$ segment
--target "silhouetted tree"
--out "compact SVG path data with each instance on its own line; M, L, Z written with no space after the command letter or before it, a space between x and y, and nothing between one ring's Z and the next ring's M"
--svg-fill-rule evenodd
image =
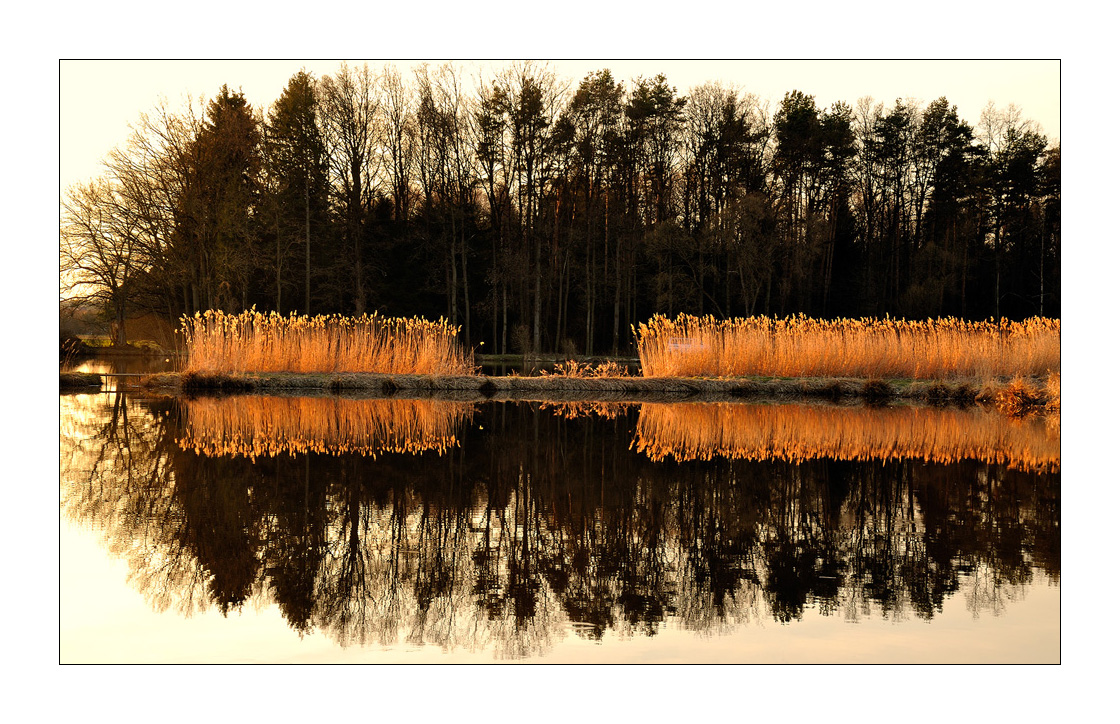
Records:
M310 314L312 309L312 256L313 238L322 243L327 236L328 186L326 150L319 124L319 105L313 80L307 72L302 71L293 76L269 113L264 146L267 177L270 184L269 211L274 215L276 309L283 311L282 292L285 285L294 285L285 273L287 266L294 263L290 253L299 246L303 246L303 278L302 313Z
M71 187L63 204L63 217L60 232L60 266L64 273L60 281L60 291L63 295L93 303L103 308L113 321L114 343L120 345L126 345L125 320L135 294L136 282L143 268L143 250L140 238L141 225L128 200L112 182L103 179Z
M464 342L498 352L623 352L629 327L656 313L881 316L1023 316L1060 310L1060 154L1016 108L986 110L975 132L945 97L926 104L897 98L888 108L868 98L819 109L813 96L791 90L772 113L752 94L711 81L680 97L663 75L624 82L602 68L568 89L545 65L515 62L465 93L460 69L450 64L417 69L406 79L390 64L379 73L347 66L315 83L305 72L294 75L264 120L237 94L224 87L213 101L172 113L164 104L142 116L126 144L109 155L105 179L115 191L102 218L129 219L133 245L129 310L157 312L170 318L214 307L332 312L443 316L462 326Z
M377 150L376 119L379 106L375 77L364 63L361 68L351 68L344 63L336 75L321 79L320 84L323 129L329 159L333 190L343 223L342 230L348 252L340 269L348 268L352 281L353 313L360 315L367 311L367 293L364 248L368 213L373 204L373 182L380 160Z
M223 86L217 97L208 104L205 118L194 139L185 181L176 211L175 246L182 249L190 272L191 310L218 308L235 311L249 307L250 289L260 257L258 219L256 215L259 205L261 188L260 121L241 93Z

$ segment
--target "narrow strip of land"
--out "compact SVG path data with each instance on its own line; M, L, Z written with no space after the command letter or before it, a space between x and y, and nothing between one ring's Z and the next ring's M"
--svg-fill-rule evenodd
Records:
M600 378L553 375L538 376L430 375L359 373L338 374L268 373L218 374L190 373L167 373L148 376L139 383L144 389L177 393L326 394L453 398L458 399L530 399L558 401L652 402L682 400L729 401L746 399L778 401L804 399L879 402L896 400L944 404L969 404L993 401L999 390L1009 387L1010 382L997 380L982 384L975 381L896 380L871 380L851 378L748 378L620 377ZM1043 395L1045 385L1040 379L1035 388ZM1034 403L1046 404L1046 397L1039 396Z

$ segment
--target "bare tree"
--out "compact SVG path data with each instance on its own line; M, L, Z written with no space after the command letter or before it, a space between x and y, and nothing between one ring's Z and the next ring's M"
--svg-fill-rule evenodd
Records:
M532 346L533 352L539 354L541 349L542 267L542 236L538 227L541 201L547 181L546 172L549 160L546 145L548 131L560 111L563 98L563 89L554 72L528 61L510 67L497 81L509 121L514 178L517 183L516 199L518 207L522 248L531 255L535 281L532 296L533 301Z
M384 98L383 110L381 115L384 126L384 136L382 140L387 161L394 203L394 218L399 222L407 222L409 218L410 184L414 167L417 143L415 120L409 93L410 89L406 86L398 70L393 65L386 65L381 75L381 87Z
M119 345L126 344L125 321L137 275L141 268L140 223L115 185L103 179L71 187L63 203L63 217L60 232L60 291L62 295L95 303L107 310L113 321L114 342Z
M360 315L366 312L367 296L364 280L362 245L366 212L372 204L373 184L380 158L376 146L376 119L380 101L375 77L364 63L360 68L351 68L343 63L337 74L321 79L324 133L330 160L330 171L345 215L345 235L353 255L353 284L355 312Z
M1001 292L1001 273L1007 240L1007 226L1015 208L1033 193L1036 180L1034 170L1046 146L1045 137L1041 135L1037 122L1024 118L1021 109L1013 103L1002 109L997 109L993 102L989 102L982 112L978 129L979 140L987 150L989 170L990 202L990 240L995 252L994 310L997 318L1001 317L1001 303L1005 292Z
M492 313L492 338L495 344L495 351L505 354L508 335L508 279L503 269L507 243L505 227L508 217L503 211L509 203L508 125L500 88L497 84L488 84L479 77L478 88L470 114L471 147L475 164L473 175L479 179L485 193L490 224L491 251L488 278L490 286L490 306ZM501 310L502 323L499 330L499 306Z
M191 261L192 251L176 234L177 227L191 210L182 203L192 169L198 165L196 140L201 127L202 105L188 98L183 110L174 113L162 99L152 112L141 114L124 146L113 150L106 161L107 177L113 180L119 194L137 216L140 243L145 263L146 283L136 298L140 305L153 310L164 310L172 320L179 313L199 310L197 268Z
M449 317L454 324L463 323L466 341L470 341L470 296L467 278L467 227L473 216L473 202L472 195L474 183L472 153L468 145L468 120L459 72L448 62L432 73L426 64L416 69L415 74L419 103L416 113L418 149L418 170L424 197L424 218L430 221L435 215L441 222L441 252L446 260L444 271ZM463 293L462 315L460 315L459 291Z

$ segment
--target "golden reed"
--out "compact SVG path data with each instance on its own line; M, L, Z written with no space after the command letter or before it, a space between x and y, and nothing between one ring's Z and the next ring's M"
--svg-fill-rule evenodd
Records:
M588 417L598 417L606 419L615 419L626 414L633 403L602 401L570 401L566 402L552 401L543 401L539 404L542 410L551 410L554 415L563 419L578 419Z
M976 460L1034 472L1056 472L1060 470L1060 437L1055 429L1039 420L1013 420L992 411L923 407L896 407L878 408L813 405L757 405L737 403L642 403L633 447L657 462L669 458L684 461L723 458L753 460L779 459L794 462L823 458L846 460L884 460L915 459L937 463Z
M211 310L182 320L187 356L184 372L228 373L247 372L301 372L305 373L366 372L393 374L472 374L473 368L457 337L459 329L443 320L436 322L420 319L386 318L376 314L351 317L336 315L312 317L248 311L235 315Z
M1060 320L1037 317L1020 322L972 322L954 319L917 321L865 319L817 320L802 316L779 319L760 317L722 320L684 315L671 319L658 315L634 329L644 377L708 376L850 377L936 379L1024 375L1044 376L1060 367Z
M320 398L313 397L238 396L185 400L187 425L185 436L178 441L180 448L208 456L243 456L251 458L312 452L330 454L353 453L373 456L385 452L412 453L431 451L442 453L458 444L457 433L475 408L469 403L436 400Z

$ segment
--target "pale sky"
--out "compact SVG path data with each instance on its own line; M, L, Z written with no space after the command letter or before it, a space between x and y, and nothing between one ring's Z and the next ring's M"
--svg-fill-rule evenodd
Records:
M1024 117L1038 122L1051 142L1060 138L1060 61L798 61L566 60L549 62L559 78L574 85L589 72L608 67L619 81L663 73L681 95L703 82L718 81L755 95L775 109L785 92L796 89L814 96L820 108L839 100L853 104L864 95L889 107L896 98L913 98L924 105L944 95L966 121L975 126L985 105L991 100L1001 109L1012 103L1021 107ZM100 161L127 138L129 125L164 97L174 111L183 108L187 96L213 98L223 83L242 89L251 104L264 109L280 96L289 78L303 67L319 77L337 72L342 61L187 61L61 61L60 66L60 188L101 175ZM487 78L510 63L455 61L470 79L481 73ZM391 61L406 75L416 61ZM380 70L386 61L369 61L372 70Z

